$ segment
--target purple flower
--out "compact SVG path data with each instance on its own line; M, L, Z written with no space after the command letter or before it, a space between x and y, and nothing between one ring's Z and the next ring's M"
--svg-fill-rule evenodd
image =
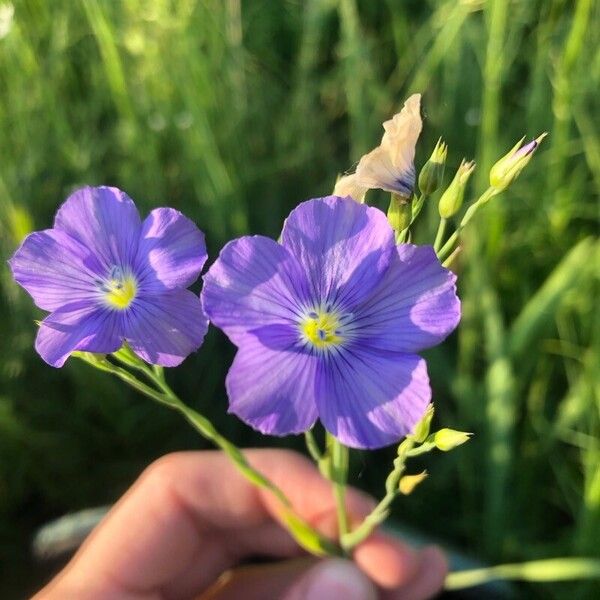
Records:
M187 355L200 346L208 326L199 298L186 288L198 278L207 256L203 235L191 221L172 208L154 209L143 222L133 201L119 189L107 187L85 187L72 194L58 210L53 228L29 234L9 262L15 280L29 292L38 307L51 312L40 325L35 346L41 357L50 365L60 367L73 351L109 353L119 349L125 340L135 353L147 362L167 366L179 365Z
M228 243L206 276L202 296L204 309L213 323L222 329L239 349L226 380L231 412L263 433L282 435L307 431L319 417L326 429L349 447L376 448L393 443L412 430L430 401L431 394L425 361L415 353L441 342L456 326L460 318L460 304L455 292L455 276L441 266L431 247L394 244L394 234L383 212L346 198L332 196L305 202L293 211L285 223L280 243L261 236L244 237Z

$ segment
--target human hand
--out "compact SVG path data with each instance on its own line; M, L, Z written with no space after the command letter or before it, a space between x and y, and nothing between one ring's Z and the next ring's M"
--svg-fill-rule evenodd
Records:
M67 566L34 600L103 599L136 600L194 598L205 600L228 600L242 597L246 600L282 598L286 600L343 598L349 600L393 599L416 600L430 598L441 589L446 572L445 558L437 548L429 547L419 552L382 533L375 533L353 551L353 560L308 558L281 525L279 504L271 495L247 482L222 452L209 451L170 454L153 463L132 486L89 537ZM245 453L250 463L282 489L302 517L325 535L335 536L337 529L336 511L330 485L307 459L296 453L280 450L250 450ZM373 507L373 500L361 492L348 487L347 506L351 520L360 521ZM238 566L246 559L257 556L270 557L278 561L248 566Z

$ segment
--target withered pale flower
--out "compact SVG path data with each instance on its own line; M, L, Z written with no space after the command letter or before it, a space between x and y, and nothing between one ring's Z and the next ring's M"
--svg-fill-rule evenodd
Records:
M422 122L420 114L421 94L413 94L406 101L401 111L383 124L385 131L379 146L361 158L356 169L354 182L357 186L368 189L381 189L407 197L411 196L414 188L416 176L414 164L415 149L416 143L422 129Z
M360 186L358 183L356 174L348 174L350 175L345 175L339 178L335 185L333 195L341 197L350 197L363 204L368 188Z

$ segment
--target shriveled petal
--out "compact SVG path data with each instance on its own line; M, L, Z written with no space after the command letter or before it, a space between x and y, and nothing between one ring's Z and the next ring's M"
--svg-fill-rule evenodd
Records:
M383 124L385 130L380 146L361 158L356 170L356 180L358 184L369 189L378 188L391 192L395 192L407 197L411 195L414 188L416 176L414 165L415 147L422 128L422 122L420 114L420 94L414 94L408 98L400 112Z
M95 256L85 247L62 231L51 229L29 234L9 262L15 281L27 290L39 308L51 311L78 300L91 300L99 294L96 282L103 271L102 267Z
M303 351L297 344L297 335L291 326L272 325L262 328L256 336L248 334L237 354L227 376L226 385L230 403L229 411L262 433L282 436L304 432L313 425L317 417L315 398L315 381L318 364L317 356Z
M415 355L378 351L370 351L356 345L342 350L328 361L318 385L317 406L320 418L327 430L349 447L362 448L378 448L397 442L410 431L422 416L431 398L431 391L424 359Z
M159 290L188 287L197 279L207 258L207 253L203 234L194 223L177 210L170 208L157 208L150 213L143 223L135 264L135 269L141 286L146 289Z
M350 174L341 177L335 184L333 195L341 197L350 197L358 202L363 203L368 189L359 185L356 174Z
M60 207L55 218L54 227L66 232L94 253L108 269L113 266L132 267L136 253L141 227L141 221L135 204L126 194L117 188L107 187L84 187L73 193Z
M387 350L410 353L415 353L440 343L457 327L461 317L460 301L456 294L456 276L450 271L442 267L431 246L417 246L406 244L397 246L397 256L378 286L355 312L356 318L353 324L362 345Z
M358 184L368 189L381 189L390 192L394 192L406 197L410 197L414 188L416 177L414 166L412 164L405 168L397 168L394 164L390 152L382 146L379 146L362 157L356 169L356 175Z
M286 248L265 236L241 237L227 244L205 276L201 297L205 311L212 322L224 331L232 341L238 345L246 332L270 324L294 324L309 302L308 283L299 263Z
M62 367L69 355L76 350L97 353L108 353L116 351L122 345L121 328L121 314L117 312L86 302L77 302L65 306L49 315L40 325L35 344L35 348L45 362L54 367Z
M385 130L381 144L389 153L393 164L399 170L405 170L412 166L414 161L416 143L421 132L422 128L422 120L420 114L420 108L421 94L413 94L406 101L401 111L395 115L391 120L384 122L383 126Z
M376 286L386 269L395 250L394 235L385 215L378 209L359 204L348 198L331 196L304 202L291 212L285 223L281 237L282 243L300 262L309 278L312 296L322 303L351 307Z
M187 290L168 290L160 294L136 298L124 315L123 324L125 337L134 352L147 362L168 367L177 366L191 353L200 347L208 327L208 320L205 315L199 297Z

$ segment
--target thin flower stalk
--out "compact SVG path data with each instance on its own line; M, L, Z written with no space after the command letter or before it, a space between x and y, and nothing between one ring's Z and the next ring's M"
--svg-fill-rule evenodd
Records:
M385 521L389 514L391 504L400 493L399 484L406 467L405 464L410 452L413 448L415 444L414 439L407 437L400 445L398 451L398 455L393 463L393 469L386 479L386 494L377 505L358 527L345 535L341 536L340 541L342 548L347 552L349 552L368 537L381 523Z
M161 369L153 370L140 360L136 366L156 387L151 387L139 380L127 370L112 363L104 358L99 360L96 356L91 357L83 352L75 355L95 367L113 374L135 389L153 400L178 412L206 439L213 443L227 454L243 476L256 486L272 493L281 504L282 517L291 534L304 549L316 555L339 555L340 551L334 542L324 537L311 527L295 513L290 501L281 489L249 464L240 449L220 434L208 419L198 412L190 408L175 394L167 383Z
M565 557L530 561L520 563L504 564L481 568L457 571L449 573L446 578L444 588L449 591L463 589L480 585L496 580L519 580L531 582L540 582L563 581L582 579L600 578L600 560L596 559L579 557Z
M434 243L434 251L438 254L443 242L444 237L447 224L447 219L442 217L440 220Z
M349 527L348 517L345 504L345 491L348 472L349 450L334 437L330 434L327 434L327 441L330 449L331 457L331 472L330 472L336 504L336 508L338 520L338 528L340 538L348 533Z
M492 197L498 193L496 189L489 187L473 204L469 206L456 230L437 253L438 258L442 261L452 252L461 232L472 219L480 208L482 208Z

